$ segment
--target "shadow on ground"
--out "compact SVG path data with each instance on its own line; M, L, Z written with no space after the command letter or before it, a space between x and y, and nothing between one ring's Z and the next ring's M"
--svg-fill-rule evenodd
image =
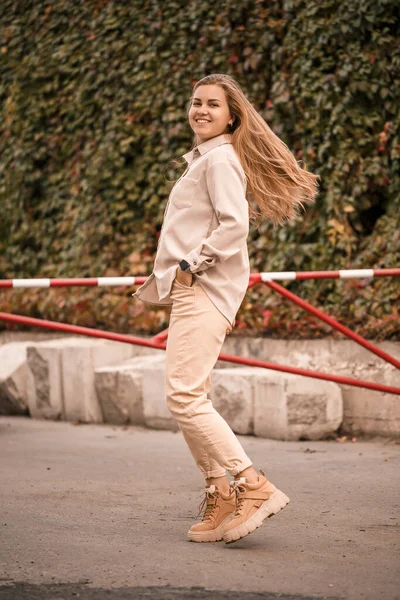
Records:
M49 584L33 584L18 582L4 585L0 586L0 600L75 600L79 598L83 600L101 600L111 598L115 600L174 600L178 599L191 600L206 598L210 600L303 600L326 600L328 596L324 597L278 594L222 590L213 590L201 587L177 588L169 586L161 587L130 587L106 589L85 587L85 585L67 583ZM330 596L328 600L340 600Z

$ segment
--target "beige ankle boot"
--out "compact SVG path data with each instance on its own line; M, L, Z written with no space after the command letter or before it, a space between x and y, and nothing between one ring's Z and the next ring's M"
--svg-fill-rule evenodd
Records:
M225 527L223 536L225 543L232 543L246 536L262 525L265 519L276 514L290 502L290 498L277 488L265 477L265 473L259 468L259 480L255 483L248 483L245 477L243 477L230 483L231 487L235 492L237 499L237 506L233 517Z
M225 526L230 520L235 512L236 504L236 498L235 491L231 489L229 495L223 494L216 485L211 485L205 489L205 496L199 507L198 518L204 508L203 521L192 526L188 532L188 540L195 542L213 542L222 540Z

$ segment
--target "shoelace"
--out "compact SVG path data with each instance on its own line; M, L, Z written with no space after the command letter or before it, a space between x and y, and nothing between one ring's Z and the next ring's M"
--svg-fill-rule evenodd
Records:
M240 515L244 502L244 495L247 491L247 489L244 485L239 483L239 481L233 481L235 482L231 482L231 486L233 489L236 495L236 507L234 515L235 517Z
M236 496L236 507L234 515L235 517L240 515L243 507L245 498L244 496L247 492L247 488L238 480L235 480L230 483L230 485L235 492ZM258 470L265 478L265 472L261 469Z
M202 519L204 521L211 518L213 512L216 506L216 503L211 503L207 501L211 500L215 500L218 496L218 490L215 490L215 492L210 492L209 490L205 490L205 495L202 501L199 506L199 512L196 518L198 518L202 512L205 506L204 513Z

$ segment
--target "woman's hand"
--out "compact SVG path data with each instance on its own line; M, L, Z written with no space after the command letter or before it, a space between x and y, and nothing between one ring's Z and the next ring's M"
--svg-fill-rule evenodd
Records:
M227 334L230 334L232 330L236 323L236 319L234 319L233 323L226 331Z
M191 286L193 282L193 275L190 273L186 272L181 269L179 265L178 266L176 273L176 280L180 283L184 285ZM226 330L226 334L230 334L234 327L236 323L236 319L234 319L233 324Z
M186 272L181 269L179 265L178 266L176 273L176 280L180 283L184 285L191 286L193 281L193 275L190 273Z

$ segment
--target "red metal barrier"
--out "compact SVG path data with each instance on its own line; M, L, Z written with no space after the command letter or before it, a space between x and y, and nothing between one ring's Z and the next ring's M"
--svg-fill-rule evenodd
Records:
M12 279L0 280L0 288L64 287L77 286L122 286L140 284L144 283L147 277L143 276L135 277L130 277L75 278L52 278ZM392 269L366 269L323 271L295 272L291 271L287 272L264 272L250 275L250 281L254 278L258 281L315 279L330 278L334 279L339 278L345 279L354 278L368 278L390 276L400 276L400 268L394 268Z
M111 340L165 350L167 345L161 342L161 338L167 338L167 329L153 337L149 340L124 334L113 333L85 327L60 323L56 322L0 312L0 320L49 329ZM356 380L351 378L340 376L299 368L286 366L271 362L245 358L226 354L220 354L218 359L246 365L261 367L321 379L354 386L366 388L378 391L400 395L400 388L364 381Z
M400 361L385 352L361 336L351 330L319 309L313 306L295 294L273 281L264 281L266 285L302 308L306 310L342 333L351 339L352 339L372 352L398 368L400 368ZM257 282L255 282L249 285L253 285Z
M399 369L400 362L361 336L352 331L330 316L308 303L273 280L286 280L320 278L366 278L386 276L400 276L400 269L365 269L336 271L255 273L250 276L249 287L253 287L256 283L263 282L269 287L303 308L367 349ZM0 320L40 327L128 343L147 346L165 350L166 346L163 342L168 337L168 330L159 333L150 340L83 327L70 325L18 315L5 313L0 313ZM224 354L219 354L219 360L266 368L345 384L400 395L400 388L378 384L373 382L361 381L345 377L263 361ZM42 287L97 286L126 286L143 283L148 277L114 277L112 278L22 279L0 280L0 288Z

